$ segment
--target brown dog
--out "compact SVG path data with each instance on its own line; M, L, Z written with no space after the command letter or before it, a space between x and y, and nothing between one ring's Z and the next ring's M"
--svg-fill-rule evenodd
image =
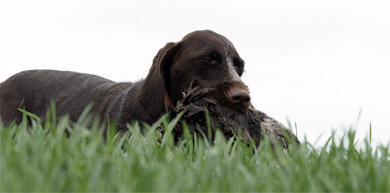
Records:
M0 110L2 121L7 124L14 120L21 122L21 114L17 109L22 108L41 117L44 117L52 99L55 103L58 115L69 115L72 121L76 121L88 104L94 103L92 112L104 119L108 116L116 121L121 129L129 121L136 120L151 123L157 121L165 112L166 105L175 105L183 96L183 91L193 84L202 87L216 87L223 84L230 85L222 95L229 105L236 109L246 109L250 104L250 98L248 89L242 82L240 78L244 70L244 63L231 42L223 36L209 30L192 32L176 43L167 43L157 54L154 59L148 75L145 79L134 83L118 83L93 75L70 72L47 70L36 70L20 72L0 84Z

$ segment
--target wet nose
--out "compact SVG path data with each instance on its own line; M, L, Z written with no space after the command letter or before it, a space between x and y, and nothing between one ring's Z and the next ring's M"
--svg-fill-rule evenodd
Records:
M233 106L234 107L239 110L241 110L245 109L249 106L250 102L250 98L249 93L246 89L238 88L231 88L229 94L229 98Z

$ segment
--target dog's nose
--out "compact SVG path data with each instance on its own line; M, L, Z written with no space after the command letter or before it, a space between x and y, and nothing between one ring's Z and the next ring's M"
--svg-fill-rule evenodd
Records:
M247 90L240 88L232 88L229 93L229 97L231 102L233 106L239 110L241 110L245 109L249 106L250 102L250 98L249 93Z

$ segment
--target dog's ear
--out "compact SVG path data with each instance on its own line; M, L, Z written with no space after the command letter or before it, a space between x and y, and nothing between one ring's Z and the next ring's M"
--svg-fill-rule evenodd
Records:
M167 43L163 48L161 48L155 57L153 61L153 66L155 66L157 71L158 68L159 70L159 71L165 87L166 83L167 83L167 79L169 75L169 70L173 62L177 52L180 46L180 43L176 43L170 42L171 43Z
M165 86L169 73L169 69L180 46L180 43L176 43L170 42L160 49L156 56L154 57L153 62L148 75L142 83L141 87L137 95L137 100L141 105L144 110L151 116L159 116L164 108L164 98Z

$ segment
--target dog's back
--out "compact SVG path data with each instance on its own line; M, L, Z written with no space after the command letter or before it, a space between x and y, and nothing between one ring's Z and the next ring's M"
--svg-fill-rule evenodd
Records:
M240 78L244 70L244 62L241 58L231 42L225 37L209 30L191 32L178 42L170 42L160 49L154 58L148 74L145 79L134 83L116 83L98 76L76 73L44 70L38 71L26 71L15 75L0 85L1 110L1 117L5 123L15 120L20 121L21 115L16 108L22 108L43 118L50 105L50 100L53 100L56 106L58 116L69 114L72 121L76 121L87 105L91 103L95 104L91 111L102 119L109 118L115 120L119 127L130 121L136 120L142 122L153 123L159 119L170 107L174 107L183 97L183 92L189 88L197 85L203 88L216 88L222 85L224 88L218 95L225 105L240 111L246 109L251 106L250 101L249 90Z
M50 105L52 99L56 106L58 115L62 115L69 114L72 121L76 121L79 116L90 103L101 104L108 100L109 95L120 91L119 87L131 87L133 83L116 83L98 76L73 72L48 70L32 70L30 71L24 71L16 74L0 84L0 112L3 123L8 123L14 120L20 123L21 117L21 113L16 109L22 108L43 118ZM104 111L108 108L99 107L95 107L95 111Z

